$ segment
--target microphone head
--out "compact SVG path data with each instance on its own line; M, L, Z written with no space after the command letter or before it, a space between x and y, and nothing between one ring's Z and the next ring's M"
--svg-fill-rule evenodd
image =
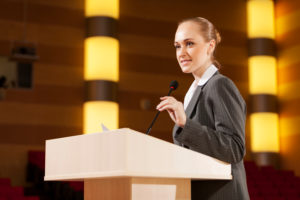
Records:
M178 86L178 82L176 80L172 80L174 81L171 81L170 86L169 86L172 90L176 90Z

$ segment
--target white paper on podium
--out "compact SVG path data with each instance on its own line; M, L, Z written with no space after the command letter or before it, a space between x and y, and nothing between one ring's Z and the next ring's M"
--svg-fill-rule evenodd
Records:
M109 129L102 123L101 122L102 132L107 131L109 131Z

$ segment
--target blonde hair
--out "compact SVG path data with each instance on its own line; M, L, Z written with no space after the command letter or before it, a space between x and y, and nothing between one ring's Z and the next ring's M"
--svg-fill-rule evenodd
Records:
M188 22L194 22L199 25L200 31L200 32L205 41L208 42L212 40L216 41L215 42L215 47L211 59L213 63L217 68L221 68L221 64L215 59L215 53L217 46L221 41L221 37L220 34L213 24L208 20L204 18L200 17L194 17L196 18L191 18L185 19L179 22L178 25L178 26L183 23Z

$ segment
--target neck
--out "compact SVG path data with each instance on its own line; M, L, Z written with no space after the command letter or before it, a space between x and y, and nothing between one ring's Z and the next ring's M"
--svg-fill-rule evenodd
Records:
M200 79L208 68L211 66L212 62L210 61L208 62L204 65L199 68L199 69L192 73L196 82L199 82Z

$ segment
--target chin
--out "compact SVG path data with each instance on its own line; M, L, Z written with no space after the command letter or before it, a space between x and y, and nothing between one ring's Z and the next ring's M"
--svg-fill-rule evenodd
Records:
M190 69L187 67L181 67L182 72L185 73L191 73Z

